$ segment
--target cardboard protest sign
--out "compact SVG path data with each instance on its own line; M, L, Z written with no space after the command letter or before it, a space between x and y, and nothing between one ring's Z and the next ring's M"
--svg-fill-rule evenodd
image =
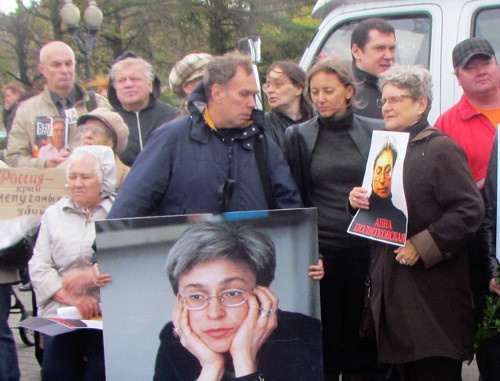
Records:
M374 131L362 187L369 191L369 209L359 209L353 219L347 232L353 234L374 240L399 246L404 246L406 241L407 227L407 208L403 185L403 165L409 138L409 133L384 131Z
M0 215L0 219L10 219L24 215L42 215L46 208L56 202L66 194L64 169L26 168L6 168L0 170L0 208L2 211Z

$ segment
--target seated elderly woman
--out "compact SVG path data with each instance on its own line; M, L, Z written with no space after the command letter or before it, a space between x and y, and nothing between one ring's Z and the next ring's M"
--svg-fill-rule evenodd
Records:
M101 145L111 147L115 155L115 160L117 179L114 189L118 190L130 170L130 168L121 161L118 155L124 150L127 145L129 130L122 117L117 113L101 107L95 109L89 113L79 117L77 121L78 128L81 134L81 144L85 146L88 145Z
M48 208L43 215L39 234L32 258L29 263L30 276L36 294L39 317L57 317L57 308L67 306L75 306L85 320L100 315L98 286L103 286L110 278L106 276L96 278L91 268L90 258L93 252L92 245L95 238L94 220L105 218L112 204L112 193L116 179L116 172L113 151L108 147L99 146L77 147L69 158L66 170L69 197L60 200ZM74 332L52 337L44 335L44 354L42 366L42 375L44 380L105 380L102 332L95 330L79 330Z
M472 358L472 336L473 330L471 296L468 271L466 247L467 240L480 226L484 211L482 200L470 173L465 154L459 146L442 132L429 126L427 118L432 98L430 73L424 68L413 66L394 66L379 76L379 85L382 91L380 102L387 131L409 132L409 142L403 167L403 182L408 212L408 238L404 247L396 247L375 241L371 248L371 304L377 336L380 361L396 365L402 380L461 380L462 361ZM351 207L368 209L370 205L366 190L356 186L350 193L349 198Z
M273 280L276 263L274 245L269 237L248 227L239 228L221 223L199 223L187 229L171 249L167 261L167 273L177 299L173 313L173 320L164 327L160 335L161 343L157 355L154 380L271 380L322 380L321 341L320 324L318 320L298 313L278 311L278 299L268 287Z

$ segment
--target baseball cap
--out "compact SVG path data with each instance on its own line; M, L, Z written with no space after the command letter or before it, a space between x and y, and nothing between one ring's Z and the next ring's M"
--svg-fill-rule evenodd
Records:
M482 38L469 38L457 44L453 50L452 58L453 64L454 69L460 68L466 65L471 58L476 55L484 55L490 57L495 57L495 53L490 43L486 39Z

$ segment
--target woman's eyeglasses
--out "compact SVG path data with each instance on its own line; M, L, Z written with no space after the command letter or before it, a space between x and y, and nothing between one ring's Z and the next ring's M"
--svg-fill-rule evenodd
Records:
M104 134L104 133L108 134L108 132L104 128L97 126L90 126L84 125L80 125L76 128L82 133L84 133L90 130L91 131L96 134L99 133Z
M392 106L393 105L403 102L404 98L412 98L412 95L401 94L399 95L395 95L387 98L383 98L377 99L376 103L379 108L383 107L387 102Z
M288 83L292 83L291 82L279 81L267 81L262 87L263 90L266 91L272 86L275 90L278 90L283 86Z
M247 292L242 290L236 289L228 289L221 292L215 295L208 295L204 293L200 292L196 292L190 293L186 295L179 295L183 299L185 308L189 310L200 310L206 308L209 304L212 298L216 298L221 305L228 307L235 307L239 306L243 304L247 301L248 296Z

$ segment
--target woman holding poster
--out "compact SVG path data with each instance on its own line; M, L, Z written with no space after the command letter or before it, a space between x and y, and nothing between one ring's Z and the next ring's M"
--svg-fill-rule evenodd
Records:
M473 330L471 296L467 263L466 242L481 224L484 212L481 197L471 176L465 155L461 148L442 132L429 126L427 119L432 99L430 73L422 67L401 65L393 67L380 75L379 84L382 90L381 107L387 130L408 132L410 136L403 168L403 182L408 208L408 232L405 246L397 248L389 244L373 241L370 270L371 282L371 295L370 299L378 340L379 358L381 362L395 364L402 379L433 381L461 380L462 361L472 358L472 338ZM356 209L370 207L366 189L356 187L349 193L350 206Z
M369 265L369 250L367 241L346 233L351 219L346 210L346 200L352 187L361 183L369 152L372 130L384 128L382 121L361 117L353 114L352 106L355 98L355 88L351 64L338 58L319 61L308 71L306 93L313 103L318 115L309 121L287 128L285 135L285 153L306 207L318 207L319 250L324 262L325 276L321 283L321 309L323 329L324 371L326 380L336 380L341 372L345 379L356 376L365 379L376 362L375 344L369 339L358 337L363 306L365 282Z

